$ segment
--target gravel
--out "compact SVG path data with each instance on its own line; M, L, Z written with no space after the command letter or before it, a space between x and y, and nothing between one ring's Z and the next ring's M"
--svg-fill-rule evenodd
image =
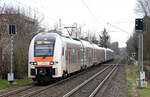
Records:
M113 61L105 64L102 64L99 66L94 67L89 69L83 74L77 77L64 82L58 85L43 91L38 94L32 97L61 97L73 89L77 86L82 83L90 77L96 73L101 70L108 65L112 64L112 63L114 64L118 61L116 60ZM83 91L84 93L84 90Z
M61 97L70 91L83 82L96 73L101 70L105 67L110 64L114 64L118 61L116 60L113 61L105 64L101 64L101 65L90 68L83 73L79 76L63 82L59 84L56 86L50 88L41 92L34 96L35 97ZM27 93L28 92L23 92L25 93L19 93L21 94L20 96ZM124 96L119 96L122 97L126 97ZM1 91L1 93L3 92L5 91ZM20 95L16 96L17 97ZM114 96L109 96L112 97ZM104 95L103 97L105 97ZM108 95L107 97L109 97ZM115 95L114 97L116 97Z
M102 89L97 93L95 97L127 97L126 85L126 81L125 77L126 79L125 66L124 65L120 65L118 70L114 76L112 77L110 77L109 81L105 83L105 84Z
M99 71L103 69L105 66L101 65L102 66L99 66L92 68L88 70L83 74L75 78L71 79L68 81L66 81L58 85L46 90L41 92L41 93L34 96L35 97L61 97L66 94L66 93L70 91L77 86L86 80L94 74Z
M111 67L100 74L93 79L95 80L92 80L82 87L77 91L73 94L72 93L71 97L89 97L91 94L95 89L104 79L109 73L112 69L112 68L115 66Z

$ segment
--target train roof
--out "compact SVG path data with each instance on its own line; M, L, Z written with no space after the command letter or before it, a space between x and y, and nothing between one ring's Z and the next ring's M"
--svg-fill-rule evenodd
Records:
M57 36L60 36L56 33L52 33L44 32L40 32L42 33L38 33L35 37L35 40L55 40ZM54 37L49 37L52 36Z
M93 46L90 42L83 40L79 40L82 42L83 46L89 48L93 48Z
M73 44L81 46L82 45L80 41L75 40L71 38L63 37L60 38L68 44Z
M79 46L81 46L83 44L84 47L89 48L93 48L94 47L96 49L107 50L113 52L114 52L114 51L108 48L99 47L99 46L93 43L88 42L88 41L76 39L72 39L71 37L67 36L61 36L57 33L55 32L57 31L51 31L49 32L43 32L39 33L34 37L36 41L37 40L42 40L44 38L51 39L55 39L55 38L60 36L62 40L69 44L75 44ZM49 36L53 36L54 37L49 37Z

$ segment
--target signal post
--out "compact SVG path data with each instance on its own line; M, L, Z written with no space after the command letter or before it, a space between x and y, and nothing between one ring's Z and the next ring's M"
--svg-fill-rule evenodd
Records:
M9 24L7 25L8 33L10 36L10 60L11 58L10 63L10 73L8 73L8 80L9 84L15 84L14 79L13 67L14 63L14 47L13 46L14 36L16 33L16 25L14 24Z
M137 18L135 21L135 29L138 34L139 39L137 40L139 40L138 43L138 59L139 73L139 77L137 81L137 86L140 88L146 87L145 76L145 72L143 70L143 33L146 29L145 22L144 24L144 19L142 18Z

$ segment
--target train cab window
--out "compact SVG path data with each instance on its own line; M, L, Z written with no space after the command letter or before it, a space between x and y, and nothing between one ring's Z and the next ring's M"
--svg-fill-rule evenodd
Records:
M53 56L54 50L54 42L49 43L51 44L35 44L35 51L34 49L35 53L35 57L40 57L45 56L43 57L49 56Z

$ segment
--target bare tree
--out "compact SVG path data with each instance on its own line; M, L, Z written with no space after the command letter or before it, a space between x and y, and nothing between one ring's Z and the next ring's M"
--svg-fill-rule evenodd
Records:
M144 36L143 40L144 44L143 43L144 53L144 60L150 60L150 54L146 52L150 52L150 48L149 50L150 46L149 42L150 44L150 38L149 40L150 34L150 0L138 0L137 2L136 11L137 13L141 13L144 14L144 19L147 25L146 28L147 28L145 33L144 34L143 38ZM135 42L137 40L136 38Z
M7 24L16 24L17 35L14 36L14 67L15 77L18 78L22 78L27 75L28 54L28 50L29 44L34 35L41 29L39 21L35 13L33 18L31 15L30 17L30 10L21 9L20 7L16 8L4 5L5 6L0 7L0 30L1 28L0 35L0 78L6 79L7 78L7 74L10 70L10 54L9 45L10 37L8 34L7 28Z
M150 14L150 0L137 0L136 8L136 12L139 13L145 14L143 15L145 16L149 16Z
M102 35L98 37L100 37L100 46L103 47L108 48L110 43L110 37L108 33L104 27L104 30L102 31Z
M95 35L95 33L92 37L92 43L97 44L98 44L98 41Z
M127 43L127 48L126 49L128 54L131 55L132 53L136 53L136 58L137 60L138 52L138 35L135 31L132 36L127 40L126 45Z

